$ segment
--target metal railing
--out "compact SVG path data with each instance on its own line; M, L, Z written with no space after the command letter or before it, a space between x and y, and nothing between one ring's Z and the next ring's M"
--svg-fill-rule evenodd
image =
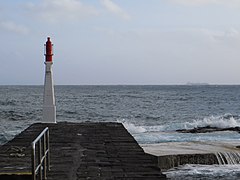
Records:
M38 178L39 180L46 179L47 179L46 174L47 176L47 171L51 170L50 169L50 160L49 141L49 130L47 126L38 136L32 143L32 180L36 180ZM36 156L37 153L37 158ZM37 146L37 150L36 148Z

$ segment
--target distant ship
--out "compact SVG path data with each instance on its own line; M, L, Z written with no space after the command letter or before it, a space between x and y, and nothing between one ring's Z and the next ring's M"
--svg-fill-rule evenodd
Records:
M186 83L186 85L193 86L205 86L210 84L206 83L195 83L190 82Z

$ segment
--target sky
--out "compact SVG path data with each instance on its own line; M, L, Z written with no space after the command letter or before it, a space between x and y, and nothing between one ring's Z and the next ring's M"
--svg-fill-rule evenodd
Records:
M168 85L193 83L228 84L240 84L240 0L90 0L0 0L0 64L0 85L42 85L44 81L44 45L49 35L54 45L53 69L55 85Z

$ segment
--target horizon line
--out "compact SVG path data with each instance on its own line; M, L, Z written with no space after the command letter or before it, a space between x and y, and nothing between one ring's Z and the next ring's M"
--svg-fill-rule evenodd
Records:
M236 86L240 85L240 83L238 84L219 84L201 83L194 83L190 84L187 83L183 84L54 84L54 86L216 86L220 85L229 86ZM44 84L0 84L0 86L44 86Z

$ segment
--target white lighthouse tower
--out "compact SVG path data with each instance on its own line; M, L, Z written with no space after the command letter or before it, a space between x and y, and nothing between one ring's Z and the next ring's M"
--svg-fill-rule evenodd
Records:
M44 91L43 110L43 119L42 121L46 123L56 123L56 109L55 102L54 89L52 71L52 63L53 65L52 58L53 54L52 47L53 46L49 36L45 45L46 49L45 54L45 76Z

